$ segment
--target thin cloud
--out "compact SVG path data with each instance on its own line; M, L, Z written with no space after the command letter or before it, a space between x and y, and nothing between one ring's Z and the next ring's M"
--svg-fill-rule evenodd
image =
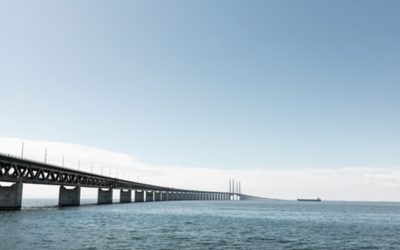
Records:
M174 187L193 189L227 191L229 178L234 178L241 181L243 192L248 194L281 199L312 198L320 197L325 200L400 201L400 168L343 167L335 168L314 168L256 169L230 170L204 167L166 166L155 165L142 162L136 158L128 155L74 144L55 142L29 140L14 138L0 138L0 152L21 156L22 142L24 142L24 157L44 162L45 149L47 148L47 162L61 166L64 155L64 166L71 168L122 178L134 181L148 182L153 184ZM46 197L47 191L45 187L33 192L28 192L30 197Z

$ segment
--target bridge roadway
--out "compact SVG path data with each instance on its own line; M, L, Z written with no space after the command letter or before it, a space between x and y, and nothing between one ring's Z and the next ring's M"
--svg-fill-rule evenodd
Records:
M236 193L201 191L197 190L179 189L129 181L121 179L108 177L100 175L39 162L4 154L0 154L0 182L11 182L15 184L8 186L0 186L0 210L17 210L21 209L22 197L23 183L53 185L60 185L58 206L62 207L69 206L80 206L80 201L81 187L85 187L98 188L97 204L108 204L112 203L113 197L113 189L120 189L120 203L132 202L132 191L134 191L134 202L139 202L181 200L213 200L254 199L255 197Z

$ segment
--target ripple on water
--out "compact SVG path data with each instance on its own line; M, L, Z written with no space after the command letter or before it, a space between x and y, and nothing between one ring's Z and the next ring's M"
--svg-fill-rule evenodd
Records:
M195 202L169 202L91 206L61 209L55 207L33 208L24 209L20 212L0 212L0 249L151 249L338 249L348 248L361 249L400 249L400 205L396 203L353 203L325 202L318 204L305 204L294 202L251 202L197 201Z

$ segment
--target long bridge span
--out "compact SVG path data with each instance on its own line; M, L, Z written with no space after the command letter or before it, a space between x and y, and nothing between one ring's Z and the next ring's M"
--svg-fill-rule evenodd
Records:
M23 183L53 185L60 185L58 205L61 207L74 206L80 206L81 187L85 187L98 188L97 204L111 204L113 201L113 189L120 189L120 203L127 203L132 202L132 192L134 192L134 202L170 201L183 200L242 200L257 199L257 197L241 194L240 191L232 189L230 192L223 192L182 189L153 185L119 179L58 166L35 161L4 154L0 154L0 182L13 182L14 184L10 186L0 186L0 210L17 210L21 209L22 199Z

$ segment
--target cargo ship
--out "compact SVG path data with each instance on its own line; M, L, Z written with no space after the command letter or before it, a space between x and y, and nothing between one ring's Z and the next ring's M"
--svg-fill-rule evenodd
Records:
M323 201L319 198L315 199L297 199L297 201L308 202L319 202Z

